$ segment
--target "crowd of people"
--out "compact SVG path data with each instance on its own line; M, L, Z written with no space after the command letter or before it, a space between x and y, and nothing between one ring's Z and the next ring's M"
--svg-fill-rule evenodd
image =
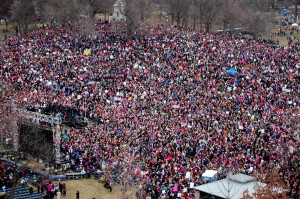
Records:
M25 107L31 105L37 109L52 105L67 107L78 110L82 116L89 118L97 118L101 121L80 129L73 128L63 132L60 142L64 158L71 161L72 169L80 168L90 173L123 163L130 157L142 164L136 164L134 171L139 177L141 184L150 198L176 198L179 192L188 197L191 182L196 186L202 184L201 175L206 169L213 169L226 176L228 172L254 174L270 168L277 169L284 182L289 186L289 194L294 197L299 196L300 187L299 178L299 115L299 96L300 42L283 47L271 41L247 38L240 34L233 35L201 32L161 25L148 27L147 33L137 30L134 36L128 40L125 32L111 29L109 24L97 25L96 33L89 35L82 35L74 29L46 26L21 37L8 37L0 49L0 69L2 87L10 88L10 100ZM238 74L230 74L225 71L233 67Z

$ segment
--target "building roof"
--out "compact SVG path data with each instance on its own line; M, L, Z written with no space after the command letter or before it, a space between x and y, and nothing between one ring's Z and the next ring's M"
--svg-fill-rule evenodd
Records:
M204 193L213 195L221 198L240 199L242 196L244 191L247 189L251 197L255 191L255 187L257 184L261 186L265 186L266 184L258 182L254 177L243 174L237 174L228 177L225 179L220 180L206 184L200 186L194 187L194 189Z
M256 181L256 178L252 176L247 175L239 173L239 174L229 176L230 179L237 182L242 183L250 182L255 181Z

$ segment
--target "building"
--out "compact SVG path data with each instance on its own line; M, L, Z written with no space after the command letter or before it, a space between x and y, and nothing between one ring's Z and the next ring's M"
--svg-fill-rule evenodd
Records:
M113 6L113 12L112 16L109 17L109 22L114 21L121 21L126 20L126 16L124 14L125 6L123 2L121 1L123 0L117 0Z
M242 196L244 191L247 189L251 197L255 191L255 186L259 185L260 186L266 186L266 184L257 181L256 178L251 176L239 173L240 174L233 175L229 175L227 178L199 186L193 188L195 192L195 199L203 198L228 199L240 199Z

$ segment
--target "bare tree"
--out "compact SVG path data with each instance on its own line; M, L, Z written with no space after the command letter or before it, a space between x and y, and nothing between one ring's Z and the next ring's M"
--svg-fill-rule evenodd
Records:
M204 29L203 28L204 10L205 1L203 0L193 0L192 12L193 16L192 15L193 21L193 28L195 29L197 22L197 18L200 25L200 30Z
M112 13L113 4L115 3L115 0L88 0L89 7L90 11L90 17L93 18L94 18L97 13L104 13L105 15L111 13Z
M281 177L276 169L273 169L266 172L267 173L263 172L257 175L257 176L260 181L265 183L266 184L258 183L255 187L255 192L253 193L253 197L250 196L248 191L245 191L243 195L242 199L251 199L255 198L260 199L288 199L287 192L288 188L286 184L283 182Z
M250 9L245 12L245 18L243 18L244 29L252 33L255 37L259 36L264 33L273 28L271 19L273 19L266 13ZM260 21L259 22L259 23L256 22Z
M11 16L11 10L13 2L13 0L3 0L1 1L0 2L0 21L2 18L5 22L6 28L7 31L8 27L8 21Z
M255 10L263 11L267 11L271 6L271 5L270 1L266 0L242 0L242 4L246 7L250 7L254 9Z
M155 0L138 0L137 2L140 19L143 23L145 19L145 18L149 17L150 13L153 11Z
M224 0L219 12L218 17L223 26L224 31L226 29L235 27L242 22L241 18L243 18L240 16L243 16L244 12L239 3L237 0Z
M139 9L137 9L139 4L139 0L124 0L122 1L117 1L116 3L119 8L120 13L126 17L126 24L125 22L127 33L127 39L131 39L134 34L138 24L140 21L140 13Z
M216 19L216 17L223 3L223 0L199 0L203 2L200 3L201 6L203 6L201 11L203 12L203 21L205 25L206 29L207 32L211 31L212 25L213 23Z
M142 196L143 194L142 182L145 182L145 176L143 173L142 169L145 163L142 158L138 155L134 154L131 149L125 146L121 146L119 154L119 157L116 157L113 163L105 167L104 172L106 177L111 183L114 187L123 193L123 198L128 199L133 198L134 193L139 192Z
M17 150L17 142L18 142L15 135L17 131L16 126L17 128L17 124L15 123L18 119L17 115L13 113L13 108L15 104L14 101L12 101L10 97L12 88L8 86L6 87L2 87L4 86L0 85L0 127L1 125L0 132L0 138L1 136L0 145L0 149L9 151L13 151Z
M266 198L264 199L271 198L288 198L287 193L288 188L286 184L284 182L282 177L276 169L270 169L266 171L261 171L259 178L262 182L266 183L266 186L262 186L258 185L256 187L256 192L252 195L256 198Z
M17 23L16 24L19 28L20 33L27 33L29 26L36 18L34 1L32 0L15 0L12 6L11 14L12 14L11 18L13 22Z
M196 0L192 0L190 7L190 15L192 22L192 28L195 29L196 29L197 20L199 17L198 10L197 12Z
M80 15L83 11L80 2L77 0L44 0L42 3L41 8L45 18L53 22L59 23L60 24L64 26L71 23L78 22L80 17Z
M80 19L76 24L77 27L80 34L81 33L83 35L93 35L95 32L95 24L94 19L90 18L82 18L84 19Z
M168 3L171 15L172 24L174 24L174 20L175 21L177 25L181 25L181 23L183 19L184 16L188 16L188 14L190 6L189 1L185 0L169 0L167 1Z
M294 17L295 23L298 17L298 7L300 4L300 0L293 0L293 2L295 9L294 13Z
M252 198L249 193L248 189L246 189L246 191L245 189L241 198L242 199L252 199Z
M7 152L12 151L17 148L16 145L16 136L14 135L16 131L16 129L14 125L15 121L15 115L12 115L11 113L11 109L10 105L2 101L1 100L0 111L0 115L1 119L0 120L0 127L1 125L0 132L1 137L0 144L0 149L2 153L6 153Z

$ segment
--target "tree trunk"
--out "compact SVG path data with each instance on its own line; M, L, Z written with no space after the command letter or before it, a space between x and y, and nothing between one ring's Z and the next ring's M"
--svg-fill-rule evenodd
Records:
M144 14L142 14L140 19L143 23L145 20Z
M206 24L206 31L209 32L210 32L210 23L208 21Z
M298 8L298 0L296 0L295 3L295 9L294 20L295 24L297 22Z
M25 35L28 31L29 26L30 25L26 24L24 26L24 31L23 31Z
M223 22L223 30L225 31L228 27L227 28L227 23L225 19Z
M97 13L94 9L91 13L90 17L93 19L95 19L95 17ZM105 14L105 16L106 16L106 15Z
M193 15L193 27L194 31L196 28L196 24L197 18L195 12Z
M200 31L203 31L203 17L201 12L200 19Z
M184 28L188 28L188 19L186 18L184 18L180 21L182 21L182 25Z
M18 34L21 35L23 34L23 28L22 24L19 23L17 27L18 27Z
M176 21L176 25L180 26L181 24L181 18L179 14L180 13L176 14L176 19L175 17Z
M171 25L174 25L174 14L172 12L171 17Z
M143 9L141 12L140 21L143 22L145 21L145 13Z
M8 28L8 22L6 18L4 18L5 25L5 29L7 32Z
M132 37L134 34L134 22L133 21L129 19L128 21L127 28L127 38L128 40L132 39Z

